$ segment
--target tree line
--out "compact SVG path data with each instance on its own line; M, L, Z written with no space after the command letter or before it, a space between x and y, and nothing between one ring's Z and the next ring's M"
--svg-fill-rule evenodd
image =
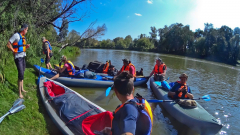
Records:
M230 27L224 25L220 28L214 28L212 23L205 23L204 30L198 29L194 32L190 30L190 25L184 25L180 23L176 23L169 26L166 25L162 28L157 29L156 27L151 27L150 30L149 35L144 34L140 34L137 38L134 39L129 35L124 38L122 37L117 37L112 40L108 39L100 41L94 38L89 39L85 41L82 45L82 47L108 48L117 49L125 49L143 51L150 51L162 53L167 53L181 55L186 55L203 58L208 58L212 57L219 61L225 62L231 64L236 64L240 58L239 51L239 40L240 28L236 27L233 31Z

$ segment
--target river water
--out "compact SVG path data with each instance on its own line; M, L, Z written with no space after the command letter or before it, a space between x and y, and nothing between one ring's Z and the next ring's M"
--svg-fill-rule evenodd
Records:
M220 121L224 126L218 134L225 135L234 135L240 133L239 123L240 119L240 113L239 109L240 99L240 69L236 67L231 66L220 63L211 62L203 60L195 59L184 57L154 53L146 52L116 50L96 49L82 49L79 57L71 59L74 64L80 66L87 64L92 61L97 60L105 63L106 60L111 60L112 64L119 70L122 66L122 59L126 58L130 59L135 66L137 70L143 69L144 76L148 76L152 70L155 64L155 60L158 56L164 61L167 66L167 77L170 77L169 82L177 81L180 74L185 72L189 77L187 82L191 89L195 97L200 97L204 95L210 95L211 99L209 102L203 101L198 101L206 110ZM188 135L198 134L187 127L179 123L157 104L151 104L154 116L154 123L152 133L152 135L173 135L177 134ZM107 97L99 101L94 100L105 92L106 88L71 88L73 89L82 95L105 109L113 112L120 103L116 96L112 93ZM135 93L138 93L147 99L156 99L150 88L149 81L148 86L135 88Z

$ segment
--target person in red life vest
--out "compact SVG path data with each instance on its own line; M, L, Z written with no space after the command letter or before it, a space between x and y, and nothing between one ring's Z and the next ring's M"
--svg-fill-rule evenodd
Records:
M7 42L7 47L13 52L14 58L15 63L18 71L18 81L19 97L22 98L23 98L22 92L26 92L23 87L24 73L26 66L25 58L26 56L26 51L30 46L30 44L26 44L25 34L26 34L28 30L28 26L27 24L23 24L21 27L20 32L16 33L10 38L8 44Z
M154 80L157 81L163 81L166 74L167 67L162 61L162 59L158 58L156 60L156 64L153 69L149 76L151 77L154 73Z
M61 60L64 64L64 65L61 69L61 65L59 65L59 69L53 69L59 72L58 73L58 75L57 73L54 77L50 78L53 80L59 77L70 77L75 75L75 68L72 62L68 60L67 60L66 56L63 55L61 58Z
M107 60L106 63L103 68L103 72L101 72L107 74L107 73L109 69L110 64L111 66L111 61L109 60Z
M175 82L174 86L171 89L169 93L168 91L168 96L173 98L176 99L193 99L194 96L191 93L190 87L186 84L188 77L184 72L183 74L181 74L179 78L180 78L180 81Z
M112 127L105 127L105 128L102 132L109 135L111 134L114 135L147 135L151 134L152 127L153 121L153 116L150 105L149 104L143 97L138 94L135 98L133 95L134 91L134 84L133 80L134 80L133 76L128 71L124 71L115 78L114 83L114 90L117 97L121 102L122 104L117 107L113 114Z
M123 65L121 69L120 70L117 75L121 74L120 73L124 71L128 71L129 73L133 75L134 78L136 78L136 70L134 65L127 59L123 59L122 62L123 60Z
M43 51L44 52L42 53L46 55L45 62L47 69L49 69L49 66L51 70L52 68L52 67L50 63L50 60L53 55L52 50L52 48L50 42L48 40L47 41L45 37L42 37L43 46L42 44Z

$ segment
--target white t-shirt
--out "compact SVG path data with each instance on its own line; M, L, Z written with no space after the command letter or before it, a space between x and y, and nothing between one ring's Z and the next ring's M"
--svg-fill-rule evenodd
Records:
M20 35L17 33L15 33L9 40L9 41L12 45L14 42L19 42L20 38ZM26 52L19 52L15 54L15 59L21 57L25 57L26 56Z

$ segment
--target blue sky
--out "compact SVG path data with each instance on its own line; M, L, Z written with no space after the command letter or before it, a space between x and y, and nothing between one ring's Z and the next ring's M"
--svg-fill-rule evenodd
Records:
M74 22L69 25L69 32L73 29L81 33L87 28L89 24L95 20L97 20L96 27L105 23L107 27L107 31L105 35L98 40L107 39L113 39L116 37L125 37L130 34L133 38L137 38L141 33L149 35L151 25L157 28L163 28L165 24L168 26L174 23L181 23L184 25L190 25L190 29L194 31L199 28L202 29L204 28L204 23L213 23L215 28L219 28L223 25L226 25L233 29L240 26L239 8L240 0L92 0L92 10L89 10L90 4L88 3L81 5L81 10L77 11L80 16L82 12L89 11L89 17L84 19L82 22Z

